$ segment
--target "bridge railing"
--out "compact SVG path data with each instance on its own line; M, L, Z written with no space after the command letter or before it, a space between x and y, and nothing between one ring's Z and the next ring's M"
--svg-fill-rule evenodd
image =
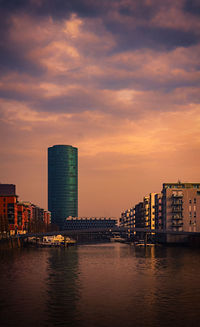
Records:
M41 233L29 233L20 235L16 235L20 238L50 236L59 235L73 236L74 235L92 233L90 234L97 233L101 233L113 235L115 233L124 234L122 233L132 234L135 232L140 232L152 234L159 234L180 235L191 235L200 236L200 232L180 231L164 230L141 228L137 228L119 227L115 227L113 228L92 228L86 229L70 230L56 231Z

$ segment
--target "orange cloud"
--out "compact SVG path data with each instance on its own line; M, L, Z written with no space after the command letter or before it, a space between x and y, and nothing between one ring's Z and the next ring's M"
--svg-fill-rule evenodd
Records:
M162 7L147 19L141 15L136 2L124 1L117 4L112 3L111 10L105 13L105 17L85 17L74 13L61 19L33 17L27 14L12 15L8 40L16 50L16 60L15 69L4 70L0 79L0 128L2 144L0 152L2 160L0 166L3 182L16 183L21 198L34 201L42 206L46 206L46 148L55 144L71 144L79 148L79 183L80 215L119 215L121 209L130 207L147 193L160 190L162 181L175 181L179 178L189 181L194 181L200 179L198 164L199 160L200 124L199 89L199 61L200 47L199 43L186 46L180 45L167 48L150 46L134 47L135 39L125 34L139 32L141 26L157 28L161 26L170 30L174 28L189 31L200 25L195 18L192 22L191 14L182 12L182 4L175 0L175 6L164 13ZM144 3L151 10L155 4L161 5L161 1L148 0ZM127 14L127 9L138 12L138 18ZM133 47L122 46L125 37ZM119 34L125 29L123 37ZM172 5L172 0L166 3Z

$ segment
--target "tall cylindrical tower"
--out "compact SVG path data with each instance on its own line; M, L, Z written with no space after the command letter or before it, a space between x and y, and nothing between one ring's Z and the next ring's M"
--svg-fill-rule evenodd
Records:
M64 223L67 217L71 216L76 218L78 215L78 149L69 145L55 145L48 148L48 210L51 211L51 222L57 224L61 229L64 227Z

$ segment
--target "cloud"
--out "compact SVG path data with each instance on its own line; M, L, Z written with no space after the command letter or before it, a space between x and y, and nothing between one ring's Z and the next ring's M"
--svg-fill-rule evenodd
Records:
M101 1L102 2L88 0L58 1L53 0L47 1L12 1L1 1L2 17L3 21L1 33L2 33L2 49L5 53L2 53L2 60L8 65L6 57L10 56L10 65L14 59L18 61L19 68L22 69L22 64L20 60L17 45L9 42L8 35L13 32L13 24L15 28L14 33L25 40L28 34L33 44L37 39L40 43L41 38L48 35L49 29L39 34L37 32L39 28L27 30L22 22L22 20L18 21L18 17L26 17L31 21L44 22L49 21L49 28L51 27L51 22L55 25L63 21L69 20L73 15L77 15L78 19L92 24L96 34L104 32L112 34L115 41L115 48L113 51L118 52L122 50L147 48L168 49L174 48L178 45L187 47L198 43L199 39L199 21L193 11L189 10L185 10L188 4L184 8L185 2L181 1L140 1L125 0ZM95 24L98 20L104 28L99 30L99 26ZM15 58L11 56L15 51Z
M200 5L198 0L186 0L184 3L184 9L185 11L190 13L196 16L199 16L200 14Z
M97 21L96 30L105 32L101 37L92 29L94 22L85 21L73 14L68 20L56 23L49 19L39 22L33 19L29 21L27 15L13 17L13 28L10 32L11 41L17 44L27 61L38 67L40 74L31 73L30 70L20 71L4 72L0 82L0 94L2 98L25 102L30 109L38 111L69 113L89 111L99 111L122 115L126 115L130 118L148 110L178 110L181 104L187 105L187 101L191 102L192 96L194 102L198 101L199 65L198 61L200 49L199 45L188 47L179 47L165 52L151 49L122 51L118 54L109 52L115 47L115 41L112 34L106 32L101 22ZM184 89L184 97L179 96L180 88Z
M193 1L191 7L187 1L179 0L153 0L135 1L129 0L97 1L55 1L37 0L21 1L1 1L0 40L1 55L0 100L0 130L2 145L0 152L2 160L0 168L2 181L20 185L21 197L35 201L46 206L45 198L46 168L46 148L55 144L70 144L79 147L80 181L80 213L102 214L102 208L118 216L120 210L152 191L160 191L161 182L180 179L196 180L200 177L198 172L200 129L200 94L199 90L200 74L199 58L200 54L198 3ZM27 185L33 185L29 190Z

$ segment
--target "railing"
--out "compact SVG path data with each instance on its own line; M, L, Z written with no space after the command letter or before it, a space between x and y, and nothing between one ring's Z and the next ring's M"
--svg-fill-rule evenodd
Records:
M180 215L174 214L176 215L172 215L172 220L181 220L184 218L182 217L184 216Z
M183 222L175 222L177 223L172 223L172 225L170 226L175 227L182 227L183 226Z
M176 212L174 213L178 212L182 212L183 210L183 208L181 207L173 207L172 209L172 213L173 213Z
M180 194L176 193L178 194L174 194L173 193L172 198L182 198L183 196L183 194L178 193Z
M173 206L182 205L183 203L183 201L181 200L173 200L171 205Z
M96 228L81 230L72 230L56 231L40 233L30 233L19 235L16 236L21 238L34 237L39 237L56 235L60 234L61 235L71 236L88 233L97 233L103 235L111 235L116 232L120 234L120 235L124 235L127 233L133 233L137 232L148 233L152 234L153 233L159 234L184 235L196 236L200 237L200 232L192 231L184 231L183 229L183 225L179 226L175 225L174 226L170 226L170 229L160 229L140 228L121 227L107 228Z

